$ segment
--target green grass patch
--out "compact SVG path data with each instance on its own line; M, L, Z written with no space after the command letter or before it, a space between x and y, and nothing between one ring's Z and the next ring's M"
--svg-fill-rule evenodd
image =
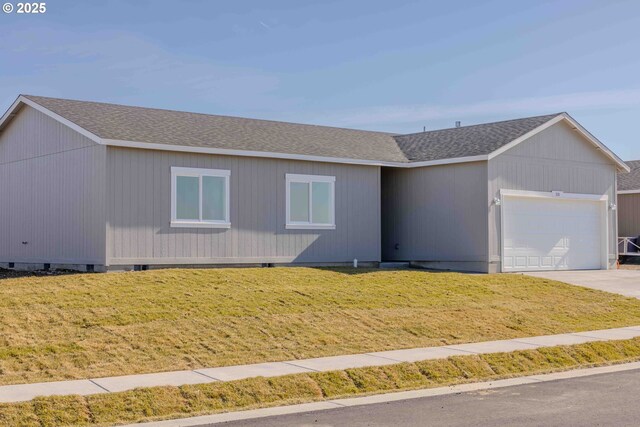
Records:
M408 270L278 268L274 269L176 269L114 274L88 274L0 279L0 384L10 384L120 375L288 360L406 348L445 345L628 326L640 324L640 300L522 275L476 275ZM586 362L603 360L595 347L581 355ZM385 383L392 380L379 376L375 381ZM368 384L375 378L360 379Z
M0 404L0 426L48 427L93 426L105 426L250 409L380 393L433 387L553 372L578 368L640 360L640 338L629 340L591 343L494 354L461 356L435 360L321 373L299 374L270 378L261 377L235 381L173 387L143 388L125 392L85 396L63 396L41 397L29 402L10 404Z

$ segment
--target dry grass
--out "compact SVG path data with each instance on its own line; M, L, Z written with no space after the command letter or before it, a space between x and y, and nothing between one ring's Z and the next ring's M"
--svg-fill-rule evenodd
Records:
M436 360L322 373L300 374L270 378L254 378L237 381L173 387L143 388L125 392L87 396L62 396L37 398L29 403L0 404L0 426L13 427L17 426L28 427L108 426L154 420L184 417L263 407L277 406L387 392L426 388L544 373L640 360L640 338L629 340L591 343L495 354L460 356Z
M87 274L0 280L0 383L5 384L93 377L240 364L511 338L634 325L640 324L640 301L602 292L520 275L473 275L405 270L396 271L338 269L279 268L269 269L166 270L115 274Z

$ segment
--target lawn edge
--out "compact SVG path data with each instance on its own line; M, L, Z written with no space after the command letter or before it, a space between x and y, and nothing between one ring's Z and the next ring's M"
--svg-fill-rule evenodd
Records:
M615 363L588 368L579 368L554 372L546 374L538 374L479 382L463 383L456 385L379 393L339 399L314 401L295 405L271 406L250 410L242 410L203 415L184 418L173 418L132 424L120 425L119 427L151 426L156 427L192 427L201 425L254 420L276 416L325 411L326 410L402 401L423 398L443 396L477 391L543 383L548 382L636 370L640 369L640 361Z
M488 382L640 361L640 338L540 348L504 353L492 353L476 355L453 356L445 359L316 373L305 373L268 378L260 377L235 381L175 387L151 387L116 393L85 396L56 396L42 397L26 402L0 404L0 425L49 426L105 426L188 418L200 416L317 402L328 402L336 400L416 390L427 390L448 386Z

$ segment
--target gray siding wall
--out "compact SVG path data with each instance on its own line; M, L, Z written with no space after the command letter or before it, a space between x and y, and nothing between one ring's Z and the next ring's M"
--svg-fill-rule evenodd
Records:
M237 157L109 147L107 153L108 194L107 198L108 214L107 251L110 265L151 264L182 264L280 262L284 263L349 262L356 258L362 261L380 261L380 168L374 167L243 157ZM231 171L230 192L231 229L170 228L170 170L172 166L185 167L227 169ZM336 176L336 230L285 230L285 173L292 173Z
M70 264L105 264L105 189L104 185L106 150L85 137L32 108L25 105L0 135L0 262Z
M383 260L394 261L448 261L472 263L487 263L487 210L486 203L487 181L487 170L486 161L409 169L398 169L384 168L382 176Z
M618 194L618 210L619 231L618 235L621 237L633 237L640 236L640 194Z
M499 270L500 252L500 208L491 203L495 197L499 197L500 189L539 191L548 192L556 190L573 193L608 195L611 203L616 201L616 166L567 124L561 122L541 132L488 162L488 170L489 190L487 204L489 208L489 248L490 258L495 268ZM609 250L610 258L616 258L617 215L609 210Z

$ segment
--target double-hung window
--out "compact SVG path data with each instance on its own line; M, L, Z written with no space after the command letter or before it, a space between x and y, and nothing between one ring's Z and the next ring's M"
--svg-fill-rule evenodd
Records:
M229 187L230 171L226 170L171 167L171 227L230 228Z
M286 174L286 229L335 229L335 177L328 176Z

